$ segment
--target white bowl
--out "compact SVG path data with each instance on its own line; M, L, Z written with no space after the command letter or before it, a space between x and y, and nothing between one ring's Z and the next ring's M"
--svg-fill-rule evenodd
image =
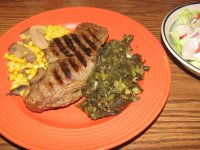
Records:
M187 61L180 56L175 50L173 47L171 42L170 41L170 35L169 37L170 30L173 24L177 18L180 13L184 10L186 9L193 10L199 10L200 12L200 2L195 2L197 3L192 3L184 5L177 7L168 13L164 19L162 23L161 31L162 37L163 40L165 44L168 49L183 65L190 71L200 77L200 69L192 65Z

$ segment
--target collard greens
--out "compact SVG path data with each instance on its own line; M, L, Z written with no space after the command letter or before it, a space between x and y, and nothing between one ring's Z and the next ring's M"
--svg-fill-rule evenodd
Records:
M133 35L125 35L121 41L115 40L111 40L106 44L102 48L96 62L96 67L92 75L88 79L86 83L82 88L82 93L87 99L81 103L80 102L80 107L91 119L96 120L105 117L113 115L118 114L130 103L135 101L140 98L136 95L143 91L139 84L137 82L142 79L145 71L149 70L149 67L142 65L145 63L141 60L141 56L137 54L132 54L132 49L130 46L130 44L133 39Z

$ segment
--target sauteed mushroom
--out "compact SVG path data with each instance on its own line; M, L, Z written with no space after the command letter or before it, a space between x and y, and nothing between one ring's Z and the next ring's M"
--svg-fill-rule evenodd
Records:
M9 53L14 55L19 58L25 57L26 58L28 62L32 62L35 61L35 57L32 51L28 48L22 45L14 43L15 44L12 44L9 48Z
M8 94L8 95L12 95L21 96L20 92L26 89L28 87L26 85L22 85L16 88L11 90Z
M41 49L46 49L48 46L49 45L47 41L44 37L45 32L44 31L41 26L37 25L35 26L30 27L29 32L31 38L34 44L40 48Z

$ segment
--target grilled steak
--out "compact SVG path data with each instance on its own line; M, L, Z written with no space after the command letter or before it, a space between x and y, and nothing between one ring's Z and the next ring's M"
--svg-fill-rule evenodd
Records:
M42 112L42 111L66 106L80 99L82 95L80 90L82 86L90 75L94 68L96 57L100 48L102 44L104 44L108 36L108 32L106 28L90 23L82 23L77 26L74 32L52 40L48 49L46 49L46 55L48 62L48 68L44 77L44 78L37 83L30 86L26 91L24 97L24 102L28 108L32 111L37 112Z

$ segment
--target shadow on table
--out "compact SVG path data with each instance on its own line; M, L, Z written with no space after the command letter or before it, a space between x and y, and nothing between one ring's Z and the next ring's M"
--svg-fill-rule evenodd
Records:
M18 145L15 144L7 139L1 135L0 136L0 137L4 140L9 144L17 149L22 150L27 150L23 148Z

